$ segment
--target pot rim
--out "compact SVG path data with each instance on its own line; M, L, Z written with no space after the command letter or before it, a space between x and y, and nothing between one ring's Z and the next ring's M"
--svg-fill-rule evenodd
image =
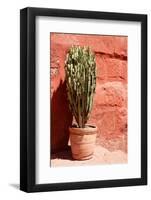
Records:
M83 133L87 134L85 133L90 134L95 134L97 130L97 126L88 124L87 123L85 128L73 127L69 127L69 130L72 134L73 132L78 134Z

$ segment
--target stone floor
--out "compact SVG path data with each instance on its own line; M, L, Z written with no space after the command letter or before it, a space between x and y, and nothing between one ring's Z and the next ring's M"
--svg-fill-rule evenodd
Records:
M114 151L110 151L104 148L99 145L96 145L95 148L94 154L93 158L89 160L81 161L73 160L72 158L71 151L70 147L68 150L61 152L52 155L51 163L51 167L58 167L63 166L61 167L70 166L75 166L92 165L109 164L118 164L127 163L127 153L123 152L119 150Z

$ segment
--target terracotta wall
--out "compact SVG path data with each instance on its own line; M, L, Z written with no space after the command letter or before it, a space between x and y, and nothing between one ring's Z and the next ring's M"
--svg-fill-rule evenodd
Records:
M66 89L64 80L65 76L64 69L64 64L67 52L72 45L89 46L95 52L97 68L97 76L96 93L94 97L94 101L93 108L89 122L98 126L98 132L97 143L111 150L118 150L127 151L127 37L121 36L109 36L73 34L66 34L50 33L50 48L51 84L51 147L52 153L66 148L67 146L69 135L68 130L68 126L72 125L72 116L68 108L68 103L66 93Z

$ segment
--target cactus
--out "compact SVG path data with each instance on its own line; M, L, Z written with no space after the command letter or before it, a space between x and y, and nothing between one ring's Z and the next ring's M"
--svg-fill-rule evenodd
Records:
M94 54L89 47L72 46L67 54L65 64L66 85L67 89L67 94L69 103L69 107L73 115L74 116L79 128L84 128L89 118L89 115L92 109L93 100L93 96L95 92L96 84L96 67L95 56Z

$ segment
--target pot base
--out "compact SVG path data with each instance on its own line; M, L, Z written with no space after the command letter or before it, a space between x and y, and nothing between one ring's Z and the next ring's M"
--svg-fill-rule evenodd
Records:
M93 158L93 153L90 155L83 157L85 156L81 157L78 155L74 155L72 152L72 158L75 160L84 161L85 160L89 160Z

